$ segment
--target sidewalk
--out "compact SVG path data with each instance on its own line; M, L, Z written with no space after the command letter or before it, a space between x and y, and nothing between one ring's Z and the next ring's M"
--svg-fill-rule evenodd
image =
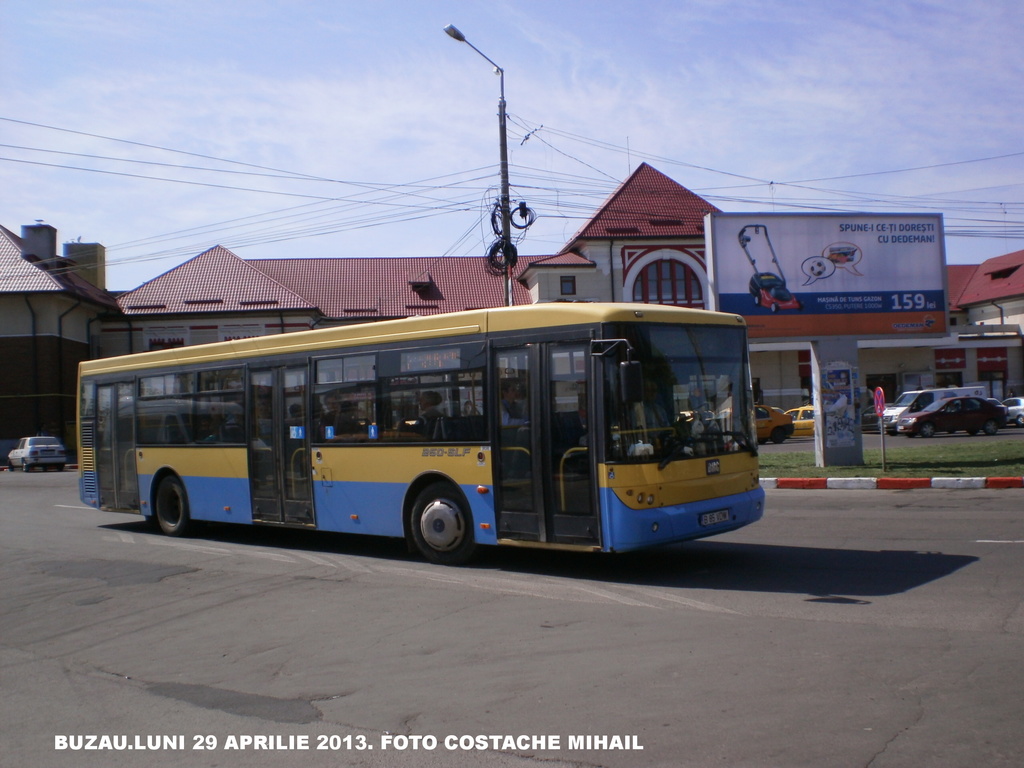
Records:
M926 488L953 490L961 489L1024 488L1024 477L964 477L898 478L848 477L846 478L761 478L760 484L763 489L805 489L812 490L829 489L852 490L900 490Z

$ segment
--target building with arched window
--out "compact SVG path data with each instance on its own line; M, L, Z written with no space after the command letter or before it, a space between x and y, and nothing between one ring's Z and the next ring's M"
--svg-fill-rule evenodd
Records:
M705 309L703 271L703 265L691 254L683 250L664 247L647 254L643 264L636 267L632 277L632 301L637 302Z
M580 292L576 298L581 300L630 301L700 308L705 308L708 289L703 219L705 215L720 210L644 162L609 197L560 251L560 255L575 254L593 264L594 274L586 280L590 290ZM525 270L522 277L535 301L552 300L533 286L533 272Z

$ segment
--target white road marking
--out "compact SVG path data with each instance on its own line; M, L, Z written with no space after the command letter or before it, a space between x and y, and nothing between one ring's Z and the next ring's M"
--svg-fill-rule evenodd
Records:
M1001 544L1024 544L1024 540L976 540L975 544L976 543Z

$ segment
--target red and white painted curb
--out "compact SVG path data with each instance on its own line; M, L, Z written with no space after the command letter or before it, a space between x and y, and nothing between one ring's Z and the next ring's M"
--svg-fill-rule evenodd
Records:
M829 489L852 490L898 490L928 488L949 490L1005 488L1024 488L1024 477L944 477L922 478L892 478L850 477L848 478L762 478L759 483L763 489L803 489L812 490Z

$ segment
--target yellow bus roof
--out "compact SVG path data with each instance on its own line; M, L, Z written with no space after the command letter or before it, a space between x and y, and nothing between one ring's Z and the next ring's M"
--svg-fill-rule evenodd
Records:
M641 320L645 322L726 325L745 325L741 316L695 309L635 303L557 303L549 303L475 310L338 326L327 328L182 347L92 360L80 363L80 373L84 375L230 360L242 357L260 357L303 352L315 352L347 347L501 332L555 327Z

